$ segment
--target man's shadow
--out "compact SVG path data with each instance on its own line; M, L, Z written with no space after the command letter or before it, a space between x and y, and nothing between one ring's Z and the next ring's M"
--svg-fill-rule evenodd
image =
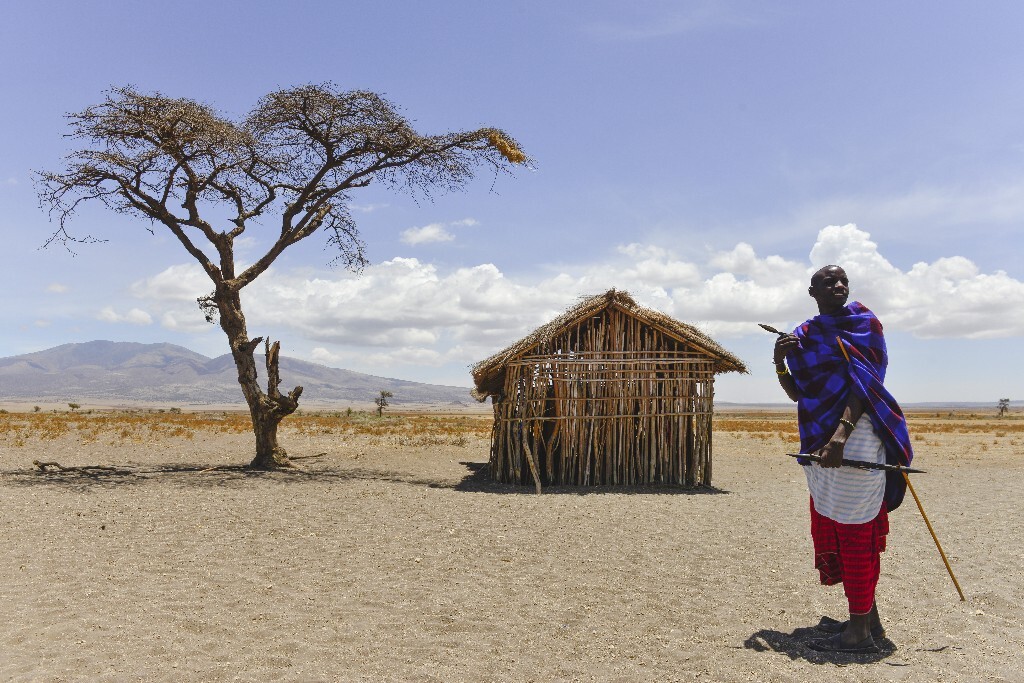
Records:
M888 638L876 639L875 644L880 648L878 653L854 654L830 652L820 652L806 647L809 642L828 637L828 635L812 627L800 627L789 633L768 629L762 629L755 632L744 641L743 647L758 652L773 651L787 656L792 660L801 659L813 664L825 664L839 662L850 664L861 663L865 664L878 662L896 653L898 648Z

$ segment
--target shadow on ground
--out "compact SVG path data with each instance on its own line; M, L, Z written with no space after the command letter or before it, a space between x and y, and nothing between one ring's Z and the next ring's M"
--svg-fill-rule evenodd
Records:
M494 482L489 477L486 463L461 462L469 471L461 480L422 477L411 473L367 468L326 466L315 463L299 463L300 467L275 470L261 470L242 465L216 465L189 463L174 463L142 466L130 463L113 466L91 466L42 471L38 468L0 471L0 485L24 487L48 486L83 492L87 491L131 487L159 480L186 487L200 488L241 486L258 482L267 482L277 485L299 485L311 482L335 481L340 482L360 480L398 483L467 492L515 495L536 495L533 486L519 486ZM624 486L584 487L554 486L543 488L544 495L599 495L606 494L649 495L715 495L729 492L713 487L686 488L675 486ZM307 456L296 460L314 460L320 456Z
M577 496L610 494L643 495L707 495L728 494L728 491L711 486L687 487L663 485L651 485L649 486L595 486L591 487L565 486L546 486L542 488L543 495L573 495ZM537 495L533 485L515 485L496 482L491 479L486 462L470 462L464 461L459 463L469 468L469 474L459 483L450 487L460 491L481 492L500 494Z
M883 661L896 653L897 649L894 643L886 638L875 641L880 651L876 653L862 654L851 654L818 652L807 647L808 642L828 637L826 634L811 627L800 627L789 633L767 629L756 631L744 641L743 647L758 652L773 651L787 656L792 660L801 659L813 664L865 664ZM893 666L907 666L902 662L885 662Z

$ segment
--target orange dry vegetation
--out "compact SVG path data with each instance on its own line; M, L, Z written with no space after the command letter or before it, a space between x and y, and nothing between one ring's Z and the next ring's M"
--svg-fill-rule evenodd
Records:
M762 414L758 415L742 415L716 416L713 422L713 430L724 432L737 432L746 434L754 438L766 439L777 438L788 440L793 440L799 438L795 417L788 415Z
M247 413L210 411L182 412L173 409L169 411L107 411L31 413L0 413L0 436L8 446L23 447L28 440L46 441L73 435L87 442L104 440L112 444L135 443L169 437L192 439L198 435L232 434L247 433L252 429ZM388 442L398 446L465 445L468 438L489 438L492 418L488 415L457 415L393 414L377 417L373 412L340 412L301 412L284 419L281 428L283 434L320 435L358 435L371 437L377 443ZM919 441L928 436L963 434L984 434L1015 439L1024 434L1024 420L1017 417L999 418L967 413L939 414L912 413L907 416L912 437ZM798 439L795 415L788 413L751 412L717 414L712 428L717 432L741 433L756 439L780 439L792 441Z
M80 412L34 413L0 413L0 436L9 446L21 447L30 439L46 441L72 434L86 442L109 438L111 443L149 441L157 438L176 437L191 439L200 434L233 434L250 432L251 424L248 414L240 412L117 411L103 412ZM382 419L365 412L301 413L288 417L282 424L282 431L303 434L367 435L374 437L395 437L400 445L427 445L458 442L469 437L485 437L490 435L490 420L475 416L386 415Z
M200 432L235 433L250 430L249 416L238 414L216 413L144 412L139 411L119 412L90 412L84 413L71 412L0 414L0 434L8 440L9 445L23 446L28 439L51 440L73 434L86 441L93 441L108 437L114 442L135 442L162 437L181 437L190 439Z
M975 413L966 413L958 414L954 413L952 417L948 416L938 416L934 414L909 414L908 423L912 433L985 434L995 433L996 436L1004 436L1008 433L1024 434L1024 421L1017 416L1002 418L991 416L980 416Z
M993 434L997 437L1024 434L1024 421L1018 416L1001 418L965 412L927 413L907 413L908 426L912 436L928 434ZM715 416L713 428L717 431L746 433L752 436L766 438L777 435L781 437L797 437L796 416L792 413L753 412L749 413L724 413Z

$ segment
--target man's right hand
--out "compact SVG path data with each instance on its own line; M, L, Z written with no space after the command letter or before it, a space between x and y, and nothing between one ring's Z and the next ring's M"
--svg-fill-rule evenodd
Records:
M799 346L799 338L792 334L784 334L779 336L775 343L773 360L776 365L783 363L787 354Z

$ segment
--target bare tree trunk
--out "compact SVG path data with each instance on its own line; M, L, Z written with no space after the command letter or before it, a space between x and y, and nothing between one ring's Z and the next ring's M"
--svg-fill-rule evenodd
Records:
M228 337L238 374L238 380L249 408L256 442L256 454L249 467L260 469L272 469L292 466L285 449L278 444L277 433L279 423L288 415L296 411L303 388L299 385L286 395L280 394L279 357L280 342L265 341L267 376L268 380L266 393L260 388L253 352L264 338L248 339L245 321L237 292L218 289L214 297L220 313L220 325Z

